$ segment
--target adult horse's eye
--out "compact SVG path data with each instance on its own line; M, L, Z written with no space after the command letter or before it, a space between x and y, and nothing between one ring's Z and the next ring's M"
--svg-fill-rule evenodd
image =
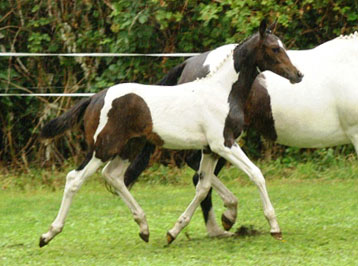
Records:
M272 51L275 53L279 53L280 49L279 47L275 47L277 48L272 48Z

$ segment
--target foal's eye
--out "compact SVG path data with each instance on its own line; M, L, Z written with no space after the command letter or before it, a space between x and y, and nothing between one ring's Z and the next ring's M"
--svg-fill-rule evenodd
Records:
M275 47L277 48L272 48L272 51L275 53L279 53L280 49L281 48Z

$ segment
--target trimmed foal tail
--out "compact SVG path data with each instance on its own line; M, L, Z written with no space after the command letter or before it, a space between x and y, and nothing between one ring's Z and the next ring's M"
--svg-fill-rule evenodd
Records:
M90 96L89 98L83 99L75 105L70 109L58 117L52 120L46 124L45 125L42 129L40 134L41 138L52 138L63 133L67 130L78 124L91 100Z
M184 62L176 66L169 71L161 80L156 83L156 85L163 85L170 86L177 85L178 80L181 75L186 64L186 61L184 61Z

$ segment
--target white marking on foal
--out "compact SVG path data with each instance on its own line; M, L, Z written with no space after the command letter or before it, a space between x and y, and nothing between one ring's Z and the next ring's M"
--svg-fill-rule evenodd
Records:
M279 47L284 49L284 46L282 42L280 42L282 41L278 39L278 41Z

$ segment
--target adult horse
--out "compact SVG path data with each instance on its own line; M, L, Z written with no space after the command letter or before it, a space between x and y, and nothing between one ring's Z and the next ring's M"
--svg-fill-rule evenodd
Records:
M144 212L124 184L124 174L131 162L147 142L171 149L199 149L203 151L198 173L200 177L194 198L171 230L166 233L170 244L189 222L196 208L206 196L211 186L215 185L211 180L219 155L246 172L259 188L266 217L270 224L272 234L281 234L266 188L264 178L258 168L250 162L235 141L242 132L244 121L243 109L252 84L258 73L257 69L270 70L289 79L293 83L300 82L303 75L292 65L279 38L266 29L266 22L262 20L259 31L234 49L224 60L230 61L234 68L224 63L210 75L200 80L172 87L143 85L132 83L120 84L98 93L92 97L81 101L64 114L45 125L41 133L43 137L50 138L60 134L81 120L83 115L85 135L88 148L86 159L77 169L68 173L62 202L58 214L47 233L43 234L40 239L40 247L45 245L61 232L73 198L87 177L93 174L103 163L108 162L102 171L106 180L122 198L131 211L140 228L140 237L147 242L149 238L149 230ZM228 72L236 77L235 81L224 79Z
M358 155L358 85L356 78L358 67L358 32L347 36L341 36L310 50L288 51L288 54L298 68L306 74L304 80L295 86L291 84L281 77L269 71L262 72L254 82L249 97L245 106L245 122L246 126L253 128L268 139L284 145L306 148L319 148L352 143ZM159 83L165 85L188 82L199 77L203 77L212 72L220 63L219 58L230 53L238 44L230 44L188 59L170 71ZM225 188L218 179L214 179L220 189L216 189L227 208L222 217L222 222L225 229L229 230L235 222L237 201L233 194ZM153 148L148 144L130 166L125 174L125 182L130 187L146 166ZM210 190L207 197L201 204L208 233L211 236L223 235L222 229L217 225L212 207ZM194 170L198 169L201 156L199 151L187 157L186 161ZM220 159L215 170L215 175L217 175L225 163L225 159ZM199 182L197 173L194 177L194 183ZM234 79L229 74L225 79Z

